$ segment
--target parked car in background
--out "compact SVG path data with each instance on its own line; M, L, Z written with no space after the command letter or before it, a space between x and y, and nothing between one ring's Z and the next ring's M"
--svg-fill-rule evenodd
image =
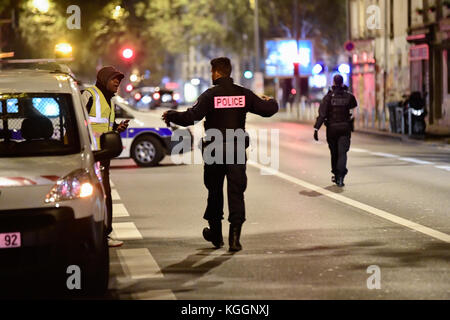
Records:
M118 158L132 158L138 166L145 167L157 166L163 160L166 155L170 155L174 147L179 143L186 144L184 150L192 150L192 137L189 129L180 129L173 127L160 127L165 125L161 120L162 110L144 111L132 107L126 100L119 96L115 96L112 100L114 105L117 122L124 120L130 120L129 125L127 130L121 134L123 146L123 151ZM175 130L179 130L179 133L188 138L180 142L172 141L172 135Z
M179 104L180 95L172 90L156 87L139 87L130 92L131 97L129 101L130 103L140 109L149 109L153 110L162 107L172 109L177 109Z

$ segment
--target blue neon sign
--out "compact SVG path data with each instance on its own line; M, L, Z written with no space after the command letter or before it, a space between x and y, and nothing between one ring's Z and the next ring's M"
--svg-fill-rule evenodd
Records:
M313 45L311 40L300 40L297 46L297 41L293 39L279 39L277 40L269 40L265 42L265 53L266 51L265 70L266 76L271 77L292 77L294 72L294 62L300 63L300 75L311 75L313 66Z

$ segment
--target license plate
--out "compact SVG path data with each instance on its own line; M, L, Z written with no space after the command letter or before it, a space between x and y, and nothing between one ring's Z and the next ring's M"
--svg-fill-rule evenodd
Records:
M21 235L18 231L14 233L0 233L0 249L21 247Z

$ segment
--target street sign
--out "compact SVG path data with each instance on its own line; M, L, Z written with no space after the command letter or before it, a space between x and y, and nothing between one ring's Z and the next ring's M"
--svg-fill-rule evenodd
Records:
M345 50L350 52L354 50L355 48L355 43L351 41L347 41L344 45Z

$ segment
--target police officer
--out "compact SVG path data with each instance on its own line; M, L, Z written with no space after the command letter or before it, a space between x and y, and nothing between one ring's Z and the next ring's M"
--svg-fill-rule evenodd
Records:
M353 130L353 125L352 110L357 107L357 102L354 96L348 91L348 87L344 85L342 75L336 75L333 80L334 84L332 88L323 99L319 109L319 115L315 124L314 139L318 142L318 132L324 122L327 127L327 140L331 154L332 172L333 174L332 181L340 187L345 187L344 179L348 172L346 167L347 161L347 153L350 147L351 133Z
M210 88L201 95L193 107L184 112L168 111L163 114L162 118L167 124L171 122L183 126L190 126L206 117L204 125L207 136L209 129L218 129L225 138L227 129L240 130L245 130L246 114L250 112L265 117L270 117L279 111L278 103L274 100L267 97L260 98L251 91L235 84L230 76L232 69L230 60L225 57L221 57L211 60L211 70L214 87ZM208 191L207 207L203 218L208 221L210 227L203 230L203 236L207 241L212 242L216 249L224 246L222 233L223 205L224 201L223 192L224 179L227 178L230 229L229 230L229 251L234 252L242 250L240 242L241 228L246 219L245 214L244 192L247 186L246 165L246 158L241 164L235 155L232 161L217 161L213 163L207 163L204 151L203 156L205 161L204 168L204 183ZM226 146L222 158L225 158L225 153L230 150ZM237 152L241 148L237 145L233 152ZM226 143L231 143L223 138ZM235 141L230 142L235 145ZM248 142L244 148L248 146Z
M118 89L120 83L124 76L121 72L117 71L114 67L108 66L99 70L97 74L97 80L95 86L86 89L82 94L82 100L88 112L90 121L96 140L98 149L100 146L100 136L104 133L111 131L116 131L120 133L126 130L128 126L128 120L122 121L119 125L115 121L115 113L112 107L111 101ZM103 184L106 196L106 202L108 218L108 225L106 230L108 237L108 245L111 247L117 247L123 245L122 241L113 239L109 236L112 231L112 200L109 174L110 164L110 160L100 162L103 168L102 175Z

